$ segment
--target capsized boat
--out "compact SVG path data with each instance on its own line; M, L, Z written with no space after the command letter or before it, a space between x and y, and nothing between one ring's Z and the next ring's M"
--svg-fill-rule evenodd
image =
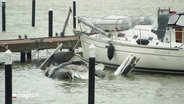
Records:
M62 49L63 44L62 43L58 45L58 46L50 56L40 65L39 69L45 70L45 75L50 78L61 80L68 79L88 79L88 73L89 75L88 66L89 66L87 61L82 58L81 56L69 51L68 52L60 51L58 51ZM104 66L103 64L95 64L95 74L96 78L104 78L106 75L104 71L103 72Z
M69 79L88 79L88 73L89 75L88 67L88 63L85 61L81 59L81 57L71 52L64 52L60 51L53 54L52 59L50 63L50 66L49 64L47 68L46 66L45 74L47 77L60 80ZM105 72L103 71L104 67L104 65L102 64L96 64L95 67L95 76L98 78L102 78L106 76Z
M83 57L88 59L89 55L88 47L92 44L96 46L96 61L105 63L106 64L115 65L119 66L126 58L130 53L137 57L141 57L139 61L135 66L135 70L155 71L162 72L172 72L179 73L184 72L184 31L183 33L184 27L184 13L179 13L175 14L171 13L169 14L160 14L158 17L157 26L153 25L149 17L139 17L117 16L111 16L90 21L91 19L80 17L78 18L78 22L90 28L90 30L85 29L81 28L80 37L83 50Z

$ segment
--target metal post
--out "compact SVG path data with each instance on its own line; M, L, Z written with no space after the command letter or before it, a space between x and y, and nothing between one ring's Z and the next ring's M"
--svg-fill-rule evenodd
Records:
M53 10L51 8L49 11L49 24L48 22L49 26L49 37L53 37Z
M77 29L76 28L76 0L73 0L73 30Z
M6 5L5 0L2 0L2 31L6 31Z
M35 7L36 1L34 0L32 0L32 27L35 27Z
M12 104L12 52L9 50L8 50L4 53L5 57L5 104Z
M25 63L25 59L26 61L25 56L25 52L21 52L20 59L21 63Z
M90 45L89 48L89 53L90 51L89 56L89 73L88 88L88 104L94 104L95 96L95 59L96 47L94 45Z

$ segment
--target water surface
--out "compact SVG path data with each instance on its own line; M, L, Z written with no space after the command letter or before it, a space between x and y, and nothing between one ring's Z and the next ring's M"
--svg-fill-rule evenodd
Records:
M98 104L183 104L184 100L184 86L183 75L143 73L141 72L133 72L129 77L117 76L113 75L114 70L108 69L106 71L107 77L103 79L97 79L95 86L95 103ZM33 63L19 64L19 53L13 53L15 62L13 64L13 94L23 94L25 95L13 99L13 104L87 104L88 100L88 80L75 80L71 81L67 80L61 81L51 79L44 76L44 71L37 69L35 64L38 57L42 59L49 55L47 51L43 51L39 55L33 50ZM68 12L69 7L72 6L72 0L37 0L36 13L36 26L31 28L31 4L32 0L6 0L7 24L6 32L0 32L0 39L13 39L18 38L19 34L23 36L26 34L30 37L48 37L48 11L51 7L54 12L54 32L61 32L65 20ZM140 1L134 0L77 0L77 16L96 17L102 17L112 15L147 15L151 16L155 18L157 14L157 10L158 6L166 8L170 6L172 10L173 9L182 12L184 6L182 3L184 0L139 0ZM4 67L0 66L0 104L4 104ZM67 34L72 35L72 17L70 19L67 30ZM0 53L0 59L3 60L3 53ZM36 95L31 97L30 98L29 94ZM0 18L1 21L1 15Z

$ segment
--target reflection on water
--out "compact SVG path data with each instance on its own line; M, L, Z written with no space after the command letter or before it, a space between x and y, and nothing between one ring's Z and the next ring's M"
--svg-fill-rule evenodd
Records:
M182 75L165 74L161 74L155 73L156 74L137 72L132 72L128 77L120 76L114 76L113 74L114 70L106 70L107 76L102 79L96 79L95 84L95 100L96 104L116 104L114 103L121 104L123 103L128 104L182 104L184 100L184 89L183 91L184 84L183 80L184 76ZM86 104L88 99L88 80L65 80L61 81L55 80L45 77L43 71L36 68L34 64L30 63L25 65L19 64L15 64L13 67L13 92L14 94L18 92L20 94L24 94L24 96L20 96L20 95L13 99L13 104L43 104L47 103L52 104ZM4 69L0 68L0 98L4 103ZM33 94L39 94L39 97L34 97ZM31 93L33 97L24 97L26 96L30 96Z

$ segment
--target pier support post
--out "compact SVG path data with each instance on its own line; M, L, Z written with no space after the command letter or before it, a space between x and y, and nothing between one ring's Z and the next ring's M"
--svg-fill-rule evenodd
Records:
M4 53L5 57L5 104L12 104L12 52L9 50L8 50Z
M32 57L30 56L32 56L31 51L31 50L27 52L27 60L30 61Z
M21 52L20 59L21 63L25 63L26 57L25 56L25 52Z
M49 24L49 29L48 34L49 32L49 37L53 37L53 10L51 9L49 9L49 21L48 26Z
M73 0L73 30L76 30L76 0Z
M5 0L2 0L2 31L6 31L6 5Z
M88 88L88 104L94 104L95 96L95 62L96 48L94 45L90 45L89 48L89 53L90 51L89 56L89 73Z
M35 7L36 1L34 0L32 0L32 27L35 27Z

